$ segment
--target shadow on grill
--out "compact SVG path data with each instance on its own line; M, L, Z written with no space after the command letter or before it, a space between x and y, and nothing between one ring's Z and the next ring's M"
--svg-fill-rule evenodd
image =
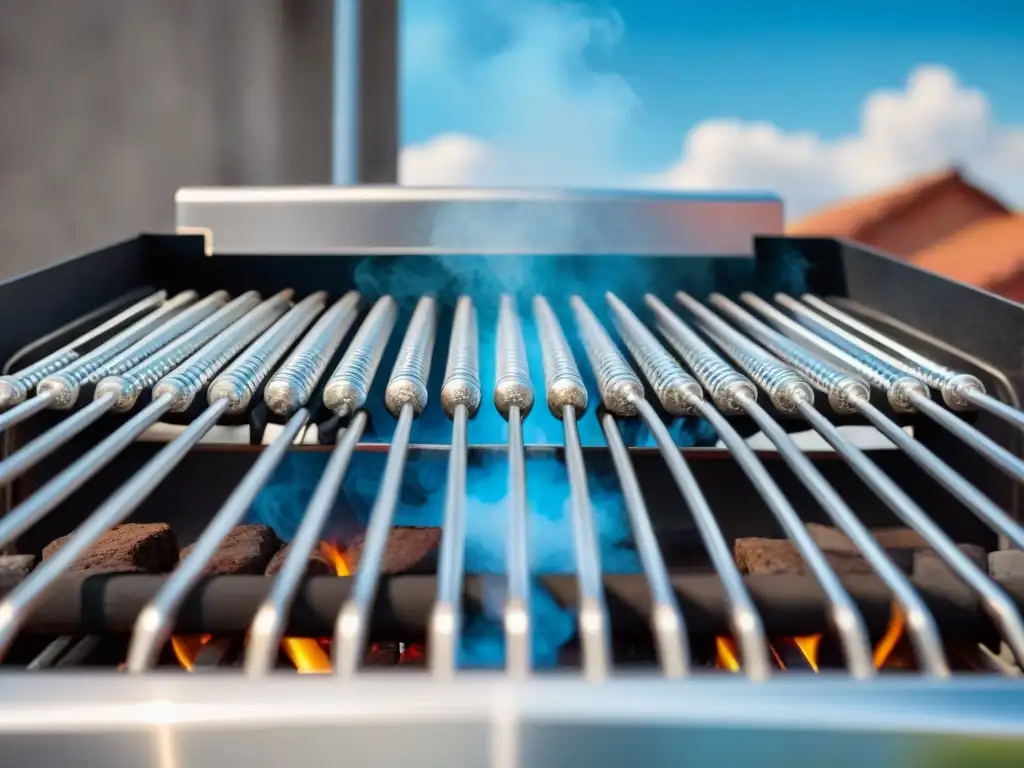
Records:
M835 671L858 678L903 671L942 678L960 670L1012 675L1024 653L1020 552L999 550L999 542L1024 545L1024 529L950 458L950 444L1016 482L1024 480L1024 462L974 424L978 411L1020 428L1022 413L989 396L980 377L941 365L850 314L838 302L805 296L712 293L706 302L689 295L563 299L424 295L410 307L395 298L286 290L264 297L254 291L136 295L90 331L74 330L25 356L0 381L7 450L0 469L10 508L0 522L0 648L7 668L105 667L123 671L237 669L255 677L281 670L349 676L380 668L427 670L442 678L473 668L500 668L513 677L575 668L590 681L644 668L666 676L737 673L758 681L779 673Z

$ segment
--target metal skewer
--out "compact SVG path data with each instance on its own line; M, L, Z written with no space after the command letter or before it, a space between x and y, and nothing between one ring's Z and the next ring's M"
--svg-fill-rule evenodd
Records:
M164 308L167 295L166 291L160 290L134 303L113 317L87 332L40 360L11 374L0 376L0 409L5 409L22 403L44 377L69 366L81 357L92 342L110 332L127 324L136 325L141 321L139 316ZM0 426L0 431L10 425Z
M244 314L259 301L259 294L243 294L208 317L191 331L124 375L103 379L96 388L94 401L82 413L97 405L102 413L118 409L119 404L132 408L145 387L157 384L161 376L179 360L195 350L202 343L209 342L185 362L184 367L199 369L208 364L206 350L221 347L226 344L236 345L252 331L255 323L266 321L266 310ZM171 409L174 395L158 397L31 496L0 519L0 547L14 540L72 494L118 455L141 434ZM288 300L288 295L280 294L264 303L274 306ZM55 432L68 422L63 422L49 431Z
M611 636L603 585L600 553L595 528L582 447L580 442L577 420L587 410L588 394L566 338L554 313L545 299L539 296L533 302L535 320L541 344L547 402L551 413L563 422L565 457L569 481L579 595L578 625L583 659L583 674L589 680L598 682L608 677L611 657Z
M363 407L369 392L369 385L385 351L385 345L375 343L379 339L388 339L397 319L397 305L392 297L384 296L374 304L353 338L342 359L325 386L323 397L325 406L340 417L349 416Z
M763 418L755 420L779 451L780 455L805 485L835 524L848 536L879 576L892 590L905 613L909 630L923 668L931 675L948 677L949 669L934 619L903 575L853 512L789 435L765 413ZM832 427L814 408L813 397L787 395L779 391L797 376L807 385L800 372L786 367L686 294L677 294L678 300L702 323L719 346L769 394L776 406L783 405L788 413L800 416L816 428L822 421ZM831 401L843 404L868 393L867 386L855 381L841 383ZM857 450L836 431L827 435L843 443L837 450L843 456ZM865 480L872 488L877 486L880 472L869 464ZM866 660L860 660L875 670L865 632ZM713 298L717 305L720 300L717 295Z
M298 409L306 406L327 366L358 316L360 293L351 290L325 312L281 367L269 380L264 391L264 399L270 411L282 417L289 417Z
M342 607L338 617L335 632L336 674L345 677L355 676L364 655L370 617L377 594L381 571L395 511L399 497L413 420L421 414L428 401L427 387L436 335L437 314L435 298L425 297L418 302L404 337L385 392L386 406L398 421L387 458L380 492L370 514L359 565L354 577L351 595Z
M799 409L799 413L837 452L864 483L873 490L904 523L918 532L958 576L978 594L995 623L1002 631L1015 652L1024 649L1024 622L1010 598L989 579L987 574L956 546L920 507L914 503L892 479L874 464L809 404ZM915 632L912 638L922 666L935 674L948 675L948 668L935 639L930 639L923 633ZM728 328L735 336L722 342L739 355L753 354L772 359L768 353L723 323L722 329ZM911 622L927 629L930 636L938 631L921 623L928 622L928 614L907 612L907 624L911 627ZM893 590L899 600L906 597ZM819 361L819 372L825 372ZM853 403L860 401L855 395ZM775 366L781 365L776 358Z
M526 353L525 343L514 299L506 293L500 300L496 345L496 381L493 393L493 401L497 410L508 422L509 479L508 484L509 512L509 533L506 565L508 590L503 612L506 647L506 666L510 675L520 678L529 674L532 667L530 584L530 564L528 547L529 519L526 490L525 451L521 424L532 410L535 399Z
M990 463L1015 481L1024 483L1024 461L1010 452L982 433L931 400L926 384L903 373L904 363L885 352L855 336L807 306L783 294L777 294L774 299L796 316L800 321L829 343L832 348L845 354L838 360L848 366L851 359L857 364L856 370L871 384L889 392L903 380L915 381L919 385L905 390L904 395L908 409L915 409L931 419L964 442Z
M18 392L18 404L0 416L0 431L23 422L32 416L46 409L68 410L76 404L84 383L95 383L109 370L115 369L124 361L132 359L132 352L146 339L170 328L185 330L189 327L175 321L198 296L194 291L186 291L175 296L154 311L94 349L56 370L37 371L43 375L33 381L36 396L26 399L23 395L29 394L27 389ZM212 313L228 296L221 291L217 300L209 297L201 312ZM166 342L170 340L166 332L161 338ZM136 363L129 363L128 368Z
M5 517L6 528L16 535L44 516L122 451L149 426L170 410L187 406L206 382L235 354L284 312L291 299L292 291L282 291L236 321L155 385L153 402ZM105 533L130 515L217 422L228 407L228 399L222 399L205 411L126 483L80 526L63 547L38 567L0 602L0 656L9 648L33 603ZM122 388L120 392L130 399L137 397L135 390ZM99 397L113 397L96 389Z
M428 662L435 676L450 678L457 668L457 655L462 622L462 586L464 567L467 468L468 458L468 421L476 415L482 399L479 371L479 355L476 311L469 296L462 296L457 303L453 321L445 374L440 396L442 407L453 423L442 537L439 550L437 596L429 626L430 650Z
M870 677L875 673L867 631L859 612L789 501L743 438L713 407L687 393L696 383L686 376L677 362L626 306L610 297L622 333L631 340L627 345L651 382L658 382L655 391L661 401L673 404L690 397L690 406L709 421L805 560L829 601L831 620L840 638L852 675L859 678ZM806 485L824 486L818 490L831 502L838 500L843 513L854 516L823 478L807 471L801 454L790 466ZM692 335L680 334L673 323L675 344L692 348L688 355L696 364L698 356L713 355L712 350L694 345ZM787 399L796 400L813 395L808 386L807 393L798 388ZM678 381L675 393L670 392L668 385ZM786 434L776 426L774 437ZM667 326L667 319L659 312L659 320ZM780 446L780 451L787 447L788 435ZM756 404L749 410L760 409Z
M713 301L733 318L764 346L802 372L815 386L829 394L831 403L860 414L928 474L997 533L1019 548L1024 548L1024 528L949 465L924 445L907 434L894 422L870 403L868 387L862 382L852 389L848 383L852 377L820 360L799 344L768 327L736 305L722 297ZM820 348L825 355L831 353L828 344L762 299L751 294L743 294L741 299L780 329L784 329L812 348Z
M898 342L831 304L816 297L804 294L801 300L821 313L887 349L901 362L904 371L922 380L941 392L944 401L948 407L954 410L967 410L974 407L984 410L1024 430L1024 413L1017 409L987 394L983 383L973 375L951 369Z
M262 453L198 539L191 553L177 568L164 586L140 613L134 628L127 659L128 672L145 671L154 664L160 650L169 638L174 620L182 601L201 576L220 543L233 527L239 524L309 418L309 412L301 408L292 417L278 436ZM327 294L318 291L296 305L251 343L235 362L216 377L207 389L208 412L239 413L247 409L253 396L276 364L324 307ZM188 410L195 394L183 393L179 400L179 407ZM160 383L154 390L175 385L173 374ZM179 381L188 375L179 374Z
M241 296L226 307L227 293L217 292L188 308L144 337L104 366L93 370L87 359L59 373L47 377L39 384L37 396L8 412L4 416L13 416L23 409L41 403L52 406L77 402L83 384L96 383L110 377L130 378L140 389L155 383L159 375L150 363L164 356L175 357L193 351L227 325L245 309L255 304L259 298L254 294ZM45 432L0 463L0 484L9 484L114 408L114 396L95 396L93 402Z
M571 301L581 339L596 378L604 407L614 416L623 417L640 416L648 426L679 490L691 511L710 558L720 578L730 606L730 625L740 647L747 676L753 680L765 680L771 675L771 668L766 637L761 619L744 585L727 543L707 502L688 465L654 410L644 399L643 385L600 323L580 297L574 296ZM734 376L723 384L732 391L741 386L757 391ZM716 375L729 374L724 369Z
M255 614L245 660L246 674L256 677L266 675L274 668L286 621L309 559L321 537L321 533L333 509L353 455L367 423L366 413L360 409L353 416L346 429L336 437L337 441L300 524L289 545L289 551L268 595ZM334 312L332 328L318 322L275 377L281 377L282 390L309 398L351 323L348 312L354 315L358 298L349 294L327 312ZM384 308L375 315L372 311L353 339L339 366L343 373L335 373L334 377L356 377L356 381L345 382L344 390L350 392L369 392L395 321L380 322L380 316L395 312L393 299L386 297L376 304ZM351 365L353 360L367 361L370 367ZM345 331L337 332L338 325L345 325ZM341 311L336 309L345 301ZM293 402L282 397L282 402Z

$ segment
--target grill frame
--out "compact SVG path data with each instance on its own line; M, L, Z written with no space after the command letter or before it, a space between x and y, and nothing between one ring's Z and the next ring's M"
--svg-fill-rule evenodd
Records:
M53 756L73 749L102 765L118 765L114 756L153 754L171 748L188 765L212 765L230 747L232 759L266 757L250 730L257 728L281 748L306 749L312 728L319 758L336 754L339 732L365 730L370 722L416 743L415 734L450 734L439 757L415 753L424 764L526 763L540 766L574 758L600 765L617 765L624 759L598 750L656 740L664 745L667 760L677 761L677 745L698 731L716 756L724 755L731 727L779 739L776 751L758 757L768 764L813 746L822 728L871 734L877 764L905 764L906 752L933 748L940 733L954 731L995 742L1019 734L1006 713L1019 709L1024 693L1014 680L953 680L939 686L923 681L879 681L867 689L846 678L823 676L812 681L778 680L763 688L733 680L689 681L680 691L657 679L612 680L597 698L582 680L544 679L524 687L486 675L469 675L450 684L423 680L385 681L377 688L355 680L346 696L338 697L331 684L277 680L253 681L163 675L86 677L57 672L35 681L6 675L0 702L0 742L25 765L52 764ZM840 241L823 239L756 238L756 266L768 269L781 254L797 250L813 267L809 289L816 294L845 297L845 306L944 363L978 376L998 396L1013 403L1024 386L1024 308L919 270L899 260ZM248 255L208 256L204 237L191 235L144 235L0 286L0 349L6 354L82 314L143 286L175 287L174 280L189 280L189 287L261 288L267 296L285 280L302 296L321 284L330 263L322 256ZM941 431L918 424L918 437L997 503L1021 518L1016 485L964 451L961 444ZM53 724L52 706L75 708L75 690L89 690L89 703L104 702L93 713L77 715L75 727ZM1019 434L996 420L979 413L972 423L1020 456ZM192 458L199 463L215 455L246 457L239 476L255 457L257 448L199 447ZM685 452L697 472L727 455L723 449L700 449ZM211 716L219 706L239 717L239 703L251 698L244 725ZM365 764L391 764L399 755L371 754L354 745ZM226 479L222 489L206 489L214 511L236 482ZM580 728L580 739L550 739L548 728ZM942 717L942 701L959 705L955 727ZM677 702L657 712L639 703L651 699ZM33 488L31 476L15 487L15 498L23 498ZM901 703L897 709L874 708L887 694ZM429 702L441 712L426 717L416 704ZM795 726L772 720L771 711L784 711ZM311 719L301 724L287 718L288 708ZM71 330L52 339L52 349L76 334ZM471 717L468 706L485 701L484 713ZM446 457L445 448L429 446L415 449ZM654 454L650 449L631 449L635 458ZM821 710L821 702L839 699L835 709ZM530 452L553 453L557 448L529 447ZM733 695L729 685L744 685L742 696ZM113 487L96 490L98 503ZM350 696L352 705L327 704ZM25 431L18 429L15 444L24 443ZM1005 335L987 332L993 327L1009 329ZM738 699L743 701L742 711L729 711ZM381 447L363 446L364 453L380 452ZM125 476L115 463L110 475ZM704 709L708 700L724 703Z

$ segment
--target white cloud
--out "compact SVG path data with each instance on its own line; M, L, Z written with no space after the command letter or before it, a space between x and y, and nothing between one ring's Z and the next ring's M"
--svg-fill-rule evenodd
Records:
M880 90L866 95L857 133L830 141L811 133L788 133L771 124L712 118L697 125L683 139L679 159L661 172L645 176L625 173L618 161L628 127L631 140L644 132L636 122L637 96L620 76L590 69L584 55L616 44L623 30L617 17L589 17L575 7L533 1L492 5L508 43L495 54L467 67L466 62L445 62L439 19L434 17L421 28L431 34L431 59L420 68L439 91L486 116L478 132L445 134L402 151L401 180L408 184L449 184L667 187L692 190L751 189L774 191L782 196L791 219L839 199L877 189L957 163L993 191L1018 204L1024 203L1024 126L1000 126L994 119L985 93L961 85L952 71L938 65L915 68L902 90Z
M992 118L989 102L981 91L961 87L952 71L938 66L923 66L911 73L903 91L875 91L864 100L859 133L830 142L812 134L785 133L773 125L711 119L697 126L685 139L680 160L664 172L646 180L651 185L690 189L753 188L770 189L783 196L789 216L796 217L835 200L889 186L919 174L958 164L993 190L1017 202L1024 202L1024 128L1000 127Z

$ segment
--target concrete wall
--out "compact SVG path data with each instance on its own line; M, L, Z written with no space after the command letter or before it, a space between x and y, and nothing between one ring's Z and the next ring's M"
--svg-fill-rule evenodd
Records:
M143 231L169 231L173 226L173 193L180 186L330 183L332 0L0 0L0 278L5 278Z

